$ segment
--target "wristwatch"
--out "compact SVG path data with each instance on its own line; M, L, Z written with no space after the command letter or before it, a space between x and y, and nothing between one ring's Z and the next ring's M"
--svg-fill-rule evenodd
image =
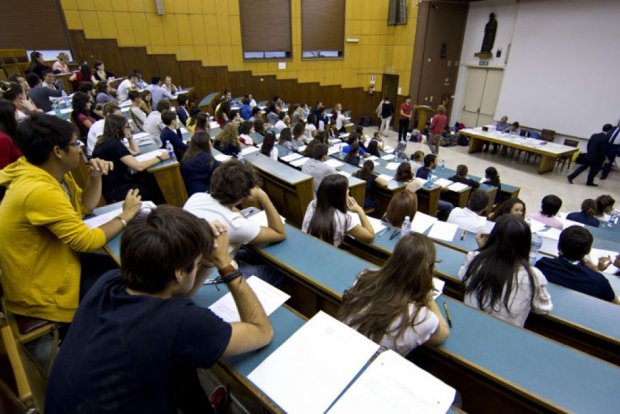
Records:
M232 260L229 265L218 269L219 275L220 275L218 279L227 284L243 275L238 269L238 265L236 261Z
M115 217L117 219L121 222L123 228L125 228L127 225L127 221L121 217L119 216Z

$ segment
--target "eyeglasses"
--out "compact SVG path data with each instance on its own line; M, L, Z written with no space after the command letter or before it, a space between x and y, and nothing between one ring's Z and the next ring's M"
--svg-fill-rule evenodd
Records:
M74 142L72 142L67 145L72 146L73 146L77 148L82 148L84 145L81 141L77 140Z

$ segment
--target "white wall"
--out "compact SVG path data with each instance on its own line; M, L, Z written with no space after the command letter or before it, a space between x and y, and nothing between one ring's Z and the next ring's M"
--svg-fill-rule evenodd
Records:
M555 129L559 135L587 138L606 122L615 123L620 115L618 100L620 93L620 52L617 44L620 37L620 1L608 0L522 0L518 3L506 0L471 3L466 30L451 122L456 122L463 104L463 95L466 82L467 64L478 65L478 59L473 57L473 53L479 50L489 12L496 12L498 23L498 31L493 51L502 48L504 53L500 59L492 58L489 65L503 66L507 45L511 45L495 117L505 114L512 120L518 120L526 127Z
M495 13L498 24L496 36L493 48L493 57L489 60L489 66L506 68L505 62L509 47L512 41L514 26L517 15L518 6L515 0L488 0L480 2L474 2L470 4L463 44L454 100L452 105L451 124L457 122L464 104L464 96L467 77L467 66L478 66L479 59L474 56L480 49L484 35L484 28L488 20L490 13ZM500 58L495 58L495 53L498 49L502 49L502 54Z

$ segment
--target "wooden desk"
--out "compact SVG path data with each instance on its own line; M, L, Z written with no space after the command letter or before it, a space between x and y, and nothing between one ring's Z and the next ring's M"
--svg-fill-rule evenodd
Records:
M180 169L180 162L171 160L164 160L146 170L153 175L165 199L167 204L182 207L188 199L188 195ZM149 152L158 149L153 143L145 145L139 145L139 150L141 154Z
M470 128L459 131L459 133L470 137L469 149L469 153L473 153L482 151L484 142L490 142L540 155L540 159L538 173L543 174L553 170L557 162L558 158L574 154L578 149L576 148L535 139L529 138L525 138L494 132L485 132L478 128L473 129ZM539 144L546 143L543 145Z
M301 226L306 209L308 205L313 198L313 181L312 177L262 154L255 152L244 157L244 159L255 167L263 181L263 188L270 198L279 213L298 226Z
M520 188L506 183L502 183L501 186L499 198L500 202L518 196L520 192ZM491 212L496 198L497 188L485 184L481 184L479 189L486 191L489 195L490 199L490 209ZM456 174L456 170L446 167L443 171L439 168L434 170L434 174L441 178L448 179ZM467 178L480 182L481 178L473 175L467 175Z
M422 132L425 129L427 120L429 114L433 113L434 111L430 106L426 105L414 105L414 109L417 113L418 117L417 129Z

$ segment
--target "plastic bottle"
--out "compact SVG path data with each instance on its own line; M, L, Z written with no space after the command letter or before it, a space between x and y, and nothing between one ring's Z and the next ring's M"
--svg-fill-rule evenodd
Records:
M441 160L440 167L440 169L442 172L445 171L445 160Z
M169 155L169 159L173 161L177 161L173 146L170 141L167 141L166 144L166 150L167 150Z
M538 254L543 242L541 236L540 236L536 233L535 232L532 236L531 246L529 260L530 258L530 265L534 266L538 258Z
M617 218L617 212L618 211L614 210L609 214L608 227L613 227L616 222Z
M60 118L61 116L61 111L59 105L57 101L53 101L52 103L52 107L56 116Z
M424 185L426 189L427 188L432 188L433 184L432 178L432 174L430 173L429 172L427 179L427 180Z
M411 231L411 224L410 217L408 216L406 216L402 224L401 229L401 233L400 231L401 238L407 236Z

